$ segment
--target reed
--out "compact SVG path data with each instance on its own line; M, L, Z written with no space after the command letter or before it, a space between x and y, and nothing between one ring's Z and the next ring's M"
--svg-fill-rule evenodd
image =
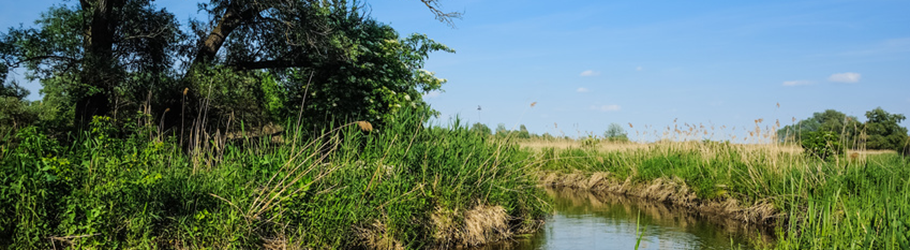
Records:
M714 133L709 126L687 124L667 128L663 133L651 131L665 137L650 143L615 144L607 147L583 147L571 145L564 147L542 147L534 142L520 143L527 148L532 148L542 182L551 185L560 185L603 190L648 198L696 209L712 216L724 216L773 228L777 231L775 244L756 242L757 248L800 249L910 249L910 199L910 158L900 156L892 151L866 151L858 147L826 160L806 156L792 143L778 143L774 132L777 125L764 128L762 119L758 119L746 138L738 138L730 134L731 141L718 142L699 138Z
M472 132L461 123L428 126L422 113L403 110L395 120L379 128L365 122L354 122L336 126L317 134L307 133L292 120L283 125L283 133L272 136L251 137L245 133L211 133L202 119L191 119L195 129L188 131L190 151L180 144L179 135L151 137L137 133L122 139L106 118L98 118L87 133L72 138L73 144L65 144L33 127L21 130L3 140L15 140L14 147L0 153L0 248L25 249L72 248L85 249L134 248L260 248L278 249L297 248L414 248L467 246L487 243L534 231L550 210L525 160L526 155L513 144L496 142Z

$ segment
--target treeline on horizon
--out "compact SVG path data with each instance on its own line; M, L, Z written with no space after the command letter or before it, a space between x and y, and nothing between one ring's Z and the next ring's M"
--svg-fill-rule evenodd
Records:
M831 109L814 113L813 116L799 121L793 120L795 124L785 126L778 129L777 134L779 142L799 142L805 147L809 144L821 143L825 144L833 150L842 152L844 148L859 150L892 150L906 154L910 152L910 138L908 138L908 129L899 125L907 118L902 114L892 114L879 107L865 113L866 121L861 123L855 116L849 116L841 112Z
M818 151L820 147L835 153L843 153L845 149L862 150L893 150L903 154L910 154L910 135L907 128L899 125L907 118L902 114L892 114L879 107L865 113L866 122L860 122L858 118L832 109L814 113L811 117L801 120L793 119L794 124L782 126L775 131L778 143L796 143L811 151ZM499 138L533 139L548 140L573 140L578 139L590 143L601 140L620 142L629 142L628 134L619 123L611 123L601 136L592 132L588 132L581 138L573 138L564 134L554 136L547 132L539 135L528 131L525 125L521 124L518 130L509 130L504 123L499 123L494 131L486 125L478 122L471 126L472 131L489 136Z
M499 138L531 139L550 140L574 140L573 138L563 133L557 135L553 135L548 132L541 134L531 133L524 124L520 124L517 131L508 129L504 123L499 123L494 131L484 124L477 122L470 126L471 131L488 136ZM611 123L603 134L604 135L596 135L591 132L585 134L585 140L603 140L619 142L629 142L628 134L619 123Z

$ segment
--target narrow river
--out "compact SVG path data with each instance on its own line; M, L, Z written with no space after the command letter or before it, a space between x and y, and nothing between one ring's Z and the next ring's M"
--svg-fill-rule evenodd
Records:
M751 249L749 242L769 237L761 237L757 229L751 229L735 222L713 220L699 215L693 212L659 203L618 195L566 189L547 189L547 193L554 199L556 214L549 218L537 234L507 242L485 246L479 249L635 249L638 238L636 232L643 233L638 249Z

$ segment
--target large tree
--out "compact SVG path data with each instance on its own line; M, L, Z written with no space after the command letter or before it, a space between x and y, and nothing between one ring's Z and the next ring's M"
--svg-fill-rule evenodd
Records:
M867 111L865 115L868 120L865 125L865 132L867 136L866 141L866 147L869 149L888 149L901 151L905 145L908 135L908 129L900 126L899 123L907 118L901 114L890 114L879 107L871 111Z
M116 109L117 100L122 99L117 92L123 93L130 84L141 77L145 80L162 78L172 66L180 34L174 15L154 8L150 0L101 0L95 1L81 0L78 5L60 5L52 7L36 21L37 28L11 28L1 39L12 47L2 52L9 66L16 67L22 65L29 69L29 79L40 79L45 86L44 92L52 99L65 95L65 106L72 106L77 124L87 123L94 115L107 115ZM143 81L146 86L156 81Z
M879 107L865 113L867 121L861 124L856 117L846 115L840 112L832 110L816 113L811 117L800 121L796 124L785 126L777 131L779 139L783 141L797 141L805 139L805 135L811 132L824 131L830 132L837 136L837 141L850 148L885 149L901 150L907 139L907 129L898 125L907 117L901 114L890 114Z
M841 112L831 109L820 112L813 113L813 117L798 121L796 124L784 126L777 131L778 137L780 141L799 141L805 133L820 131L830 131L840 136L842 140L846 141L848 146L852 146L856 140L855 136L862 128L862 124L853 116L848 116Z
M36 28L12 28L0 38L0 59L4 59L3 73L7 72L7 66L15 67L23 65L29 69L29 76L43 81L46 98L63 100L60 105L73 107L76 124L85 124L95 115L113 115L120 107L137 106L143 101L159 103L157 113L165 113L176 103L203 97L200 80L213 72L237 74L240 82L272 75L282 80L291 79L289 72L314 74L318 71L338 70L362 59L367 39L351 35L351 25L384 26L377 23L366 23L371 19L363 15L359 5L341 1L290 0L215 0L200 4L200 9L212 19L188 23L191 34L183 33L173 14L157 7L149 0L81 0L77 5L55 5L38 20ZM422 58L406 65L414 73L421 64L426 51L447 49L434 45L426 40L415 41L427 43L412 46ZM439 20L449 23L460 14L440 11L438 0L421 0ZM273 73L263 75L253 71L266 69ZM391 38L372 35L370 38ZM188 96L183 89L192 89Z

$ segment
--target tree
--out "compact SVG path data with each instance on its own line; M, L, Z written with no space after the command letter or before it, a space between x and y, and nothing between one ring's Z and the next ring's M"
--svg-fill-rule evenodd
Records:
M853 116L848 116L841 112L830 109L823 112L815 112L812 117L800 121L796 124L784 126L777 131L779 141L783 142L788 141L795 141L801 139L805 133L819 131L830 131L835 133L839 138L845 142L847 147L852 147L858 138L856 137L862 128L862 124Z
M611 141L628 141L627 133L625 131L621 125L617 123L611 123L608 127L608 128L604 133L604 138L605 138Z
M166 113L165 118L182 115L168 110L182 106L184 101L193 104L206 97L204 88L213 84L205 78L215 73L235 74L228 83L239 84L221 89L251 89L259 85L262 78L268 76L282 82L292 79L306 79L312 75L340 75L342 70L361 61L378 39L390 39L390 30L363 15L360 6L341 1L283 0L214 0L200 5L200 9L209 13L213 20L189 22L190 34L184 34L172 13L154 6L151 0L82 0L76 5L54 6L37 21L38 27L33 29L11 28L7 34L0 35L0 58L13 67L23 65L30 71L29 78L40 79L47 90L46 98L64 100L60 105L72 107L76 124L86 124L94 115L115 115L118 109L143 105L156 107L154 118ZM430 89L444 82L427 73L416 73L422 65L421 53L448 49L428 41L427 37L417 37L411 40L417 51L393 50L383 58L400 58L413 77L403 80L412 82L419 81ZM461 14L440 12L438 0L421 0L440 20L449 23ZM362 35L355 32L364 32L377 27L384 31ZM177 59L183 59L185 64L177 68ZM266 98L264 92L249 97ZM396 96L396 98L412 95L415 91ZM259 74L265 69L270 74ZM396 74L383 74L388 78ZM5 65L0 72L8 71ZM288 85L298 87L306 84Z
M27 76L32 79L40 79L45 88L51 90L49 98L57 98L53 95L64 95L69 102L62 105L73 106L76 124L86 124L94 115L107 115L116 108L115 100L121 99L131 82L142 82L146 88L158 82L150 80L161 78L174 63L176 47L180 37L177 24L172 14L154 8L149 0L84 0L73 6L60 5L52 7L37 20L38 28L26 29L11 28L2 38L3 42L13 46L0 52L10 65L17 66L23 64L31 72Z
M30 92L18 85L18 83L12 80L9 84L0 82L0 97L11 97L20 100L24 98L30 94ZM1 73L0 77L5 77Z
M525 125L521 124L519 129L517 137L523 139L527 139L531 138L530 134Z
M430 39L426 35L416 34L401 38L390 26L371 20L349 19L350 24L341 26L336 32L343 33L350 39L355 39L358 49L352 55L350 60L336 61L313 59L319 66L303 68L286 81L289 92L287 107L299 107L300 103L307 101L303 111L306 117L313 117L321 119L328 113L338 118L365 120L380 125L402 108L428 109L428 105L422 99L423 94L430 91L439 90L446 80L437 78L433 73L422 69L424 62L431 52L440 51L455 52L449 48ZM292 114L296 114L298 109L288 110ZM314 119L311 123L322 122Z
M496 128L495 131L495 135L498 137L506 137L509 132L504 123L499 123Z
M541 138L547 141L550 141L556 139L556 138L549 133L547 132L546 132L541 135Z
M484 124L478 122L472 125L471 130L477 133L478 133L486 135L492 135L492 132L490 128Z
M901 114L890 114L879 107L871 111L867 111L865 115L867 119L865 126L865 131L867 136L866 141L866 147L869 149L888 149L895 150L900 152L903 148L908 136L908 132L907 128L899 126L900 122L907 118Z

